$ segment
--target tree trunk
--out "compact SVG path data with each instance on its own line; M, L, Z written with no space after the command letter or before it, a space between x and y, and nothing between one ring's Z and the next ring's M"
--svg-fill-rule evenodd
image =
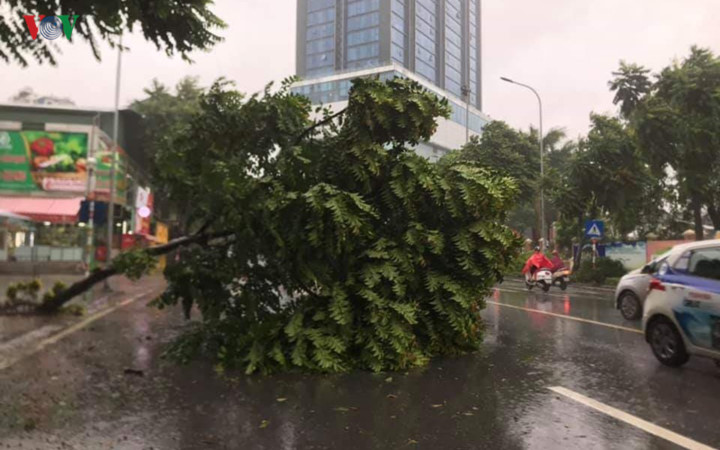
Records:
M578 239L578 252L576 256L575 254L575 259L573 265L573 272L579 269L582 259L582 245L583 247L584 230L583 215L582 213L578 215L578 224L577 224L579 232Z
M696 236L696 241L700 241L704 239L704 230L702 220L702 207L699 194L693 193L691 196L691 206L693 213L694 225L694 229Z
M55 311L76 296L86 292L98 283L118 273L117 268L111 267L93 272L87 277L73 284L65 290L59 293L49 301L44 303L38 307L38 311L44 313L50 313ZM151 256L158 256L166 254L178 248L203 241L231 236L233 232L215 232L217 233L199 234L178 238L173 240L166 244L146 249L145 252Z
M710 204L712 205L708 205L708 214L713 224L714 229L716 230L720 230L720 209L719 211L715 204Z

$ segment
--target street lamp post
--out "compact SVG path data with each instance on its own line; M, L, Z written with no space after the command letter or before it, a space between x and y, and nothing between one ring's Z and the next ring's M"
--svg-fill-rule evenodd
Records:
M94 198L94 172L97 160L94 154L95 132L98 116L93 117L93 123L90 134L90 142L88 148L88 155L86 165L87 173L86 190L85 197L88 209L88 219L86 231L86 243L83 261L85 266L85 276L89 276L90 268L93 256L92 256L94 236L94 209L95 205Z
M541 209L540 213L541 217L541 229L542 241L541 245L543 252L546 247L546 232L545 217L544 194L544 161L543 154L544 156L543 143L543 129L542 122L543 124L542 103L541 98L537 91L532 87L528 85L514 81L505 77L500 77L502 81L524 87L532 91L537 98L539 106L539 137L540 159L540 174L541 178L540 191L540 197Z
M114 229L114 205L116 185L115 179L116 175L116 161L118 154L118 138L119 116L119 101L121 73L122 49L122 34L119 40L117 61L116 74L115 97L115 104L113 122L113 143L111 151L110 188L108 203L107 232L107 238L106 267L110 267L112 254L112 245ZM105 279L105 289L110 290L109 280Z

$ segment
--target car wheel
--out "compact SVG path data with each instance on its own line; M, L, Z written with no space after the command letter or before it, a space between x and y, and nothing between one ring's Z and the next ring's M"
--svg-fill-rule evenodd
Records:
M631 292L625 291L621 296L619 300L619 308L623 317L627 320L636 320L640 318L642 314L642 306L637 296Z
M689 359L689 355L686 350L684 343L681 336L673 323L664 318L657 318L648 325L648 340L655 356L663 364L672 367L678 367L686 363Z

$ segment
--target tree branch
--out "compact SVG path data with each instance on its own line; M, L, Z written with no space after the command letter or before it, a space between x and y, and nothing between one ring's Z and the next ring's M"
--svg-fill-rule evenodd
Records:
M298 145L302 140L316 129L320 127L329 123L347 112L348 108L347 107L332 115L327 117L322 120L315 123L303 131L294 142L294 145Z
M117 268L111 267L95 271L85 278L76 282L63 291L59 293L49 301L45 302L38 307L38 311L44 313L49 313L55 311L76 296L86 292L98 283L118 273ZM206 240L230 236L235 233L231 231L221 231L221 232L197 234L192 235L175 239L166 244L146 249L147 254L151 256L160 256L168 253L178 248Z

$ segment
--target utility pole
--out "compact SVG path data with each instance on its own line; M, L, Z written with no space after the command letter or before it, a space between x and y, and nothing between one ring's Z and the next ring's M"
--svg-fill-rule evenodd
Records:
M95 130L98 125L99 115L94 116L90 136L90 141L88 147L87 168L86 199L88 206L88 212L87 235L85 252L84 256L85 274L86 278L89 275L93 257L94 229L94 211L95 207L94 194L94 171L97 160L95 156Z
M544 193L544 160L543 137L543 114L541 97L535 89L528 85L514 81L505 77L500 77L503 81L524 87L532 91L537 98L539 105L539 138L538 136L540 153L540 199L541 207L540 216L542 240L541 247L543 251L546 249L546 239L547 241L545 218Z
M110 267L112 256L112 245L114 229L114 201L116 185L116 165L118 142L119 112L119 103L121 72L122 48L122 34L119 40L117 61L115 95L115 104L113 124L113 144L111 150L110 190L108 206L107 229L107 240L106 267ZM105 289L110 290L108 279L105 279Z

